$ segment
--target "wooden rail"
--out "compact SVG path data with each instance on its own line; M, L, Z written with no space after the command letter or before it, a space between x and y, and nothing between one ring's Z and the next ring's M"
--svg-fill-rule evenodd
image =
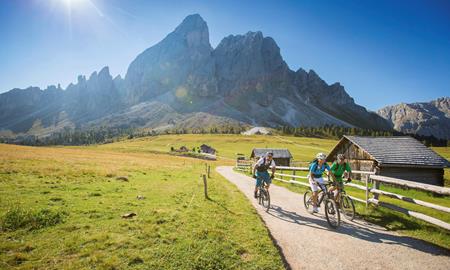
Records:
M366 206L370 204L387 208L419 219L445 229L450 230L450 224L430 216L403 208L396 205L380 201L379 199L380 195L399 200L429 208L446 213L450 213L450 208L401 195L386 191L380 190L380 184L383 183L404 188L415 189L441 195L450 195L450 188L441 187L399 179L377 175L373 172L367 171L352 171L352 174L357 174L364 175L366 179L354 181L364 183L364 185L353 183L346 183L345 185L365 191L365 199L362 199L350 196L353 200L366 204ZM296 175L296 172L303 171L309 171L308 167L297 167L277 166L274 180L280 181L286 183L309 187L309 182L296 181L299 179L307 179L308 176ZM246 171L251 173L252 167L251 161L240 161L236 163L236 169ZM370 182L373 187L368 187ZM369 194L372 194L372 198L369 198Z

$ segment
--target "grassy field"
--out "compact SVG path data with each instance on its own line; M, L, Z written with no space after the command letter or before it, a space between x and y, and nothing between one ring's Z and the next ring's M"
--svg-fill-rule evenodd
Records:
M110 150L128 152L139 152L143 153L154 152L160 152L165 153L169 152L171 147L178 148L183 145L190 149L197 147L204 143L209 145L216 149L220 157L234 161L236 157L236 153L241 153L249 157L253 148L257 147L264 148L268 147L275 148L288 148L296 161L310 161L319 152L327 152L331 150L337 142L336 140L297 137L263 136L222 135L210 134L201 135L195 134L185 134L183 135L168 135L138 138L131 140L127 140L111 144L88 146L89 148L94 149Z
M109 150L97 151L92 147L79 149L59 148L41 148L6 145L0 145L0 269L16 268L21 269L83 269L87 268L108 269L283 269L283 263L266 230L253 208L238 190L214 172L209 182L210 201L204 198L202 183L199 176L204 169L204 163L197 159L185 158L134 151L130 152ZM122 214L133 212L138 215L130 219L122 219ZM128 181L117 180L116 176L126 176ZM138 201L138 195L146 197Z
M168 153L171 147L177 149L182 146L186 146L189 150L204 143L210 145L218 151L218 156L222 158L220 161L224 164L234 164L237 153L243 153L248 159L253 148L288 148L293 156L294 161L306 162L310 162L318 152L328 153L337 144L338 140L300 137L286 136L264 136L256 135L250 136L219 134L185 134L181 135L167 135L146 137L123 141L111 144L86 146L91 149L102 150L109 150L128 153L132 152L139 153ZM450 161L450 147L432 147L435 151ZM445 182L446 186L450 186L450 169L445 169ZM84 146L79 148L85 148Z
M28 147L0 144L0 268L39 269L87 268L112 269L132 268L137 269L231 269L283 269L281 256L271 241L267 231L250 204L239 191L212 170L212 177L209 181L210 200L204 199L202 183L199 176L204 170L205 161L168 155L171 147L177 148L184 145L191 149L205 143L217 149L220 159L215 162L209 162L213 167L220 164L233 164L237 153L242 153L248 156L254 147L289 148L295 160L306 162L311 160L317 152L329 152L338 141L332 140L291 137L223 135L166 135L126 140L111 144L71 147ZM358 213L365 219L384 226L392 230L450 248L450 233L408 217L391 211L358 205ZM386 188L382 189L450 207L448 198L432 197L425 193ZM404 202L394 201L398 204L450 222L450 217L419 206L412 206ZM450 151L448 147L433 148L448 159ZM295 192L303 192L304 188L280 183ZM349 192L358 197L365 196L362 191L349 188ZM130 219L122 219L122 214L133 212L138 215ZM117 176L126 176L129 181L116 180ZM145 196L142 200L137 200L138 195ZM387 202L394 200L382 197Z

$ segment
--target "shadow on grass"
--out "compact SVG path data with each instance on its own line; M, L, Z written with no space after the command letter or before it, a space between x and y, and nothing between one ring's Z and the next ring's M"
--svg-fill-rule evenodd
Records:
M392 245L398 245L403 246L434 255L450 256L450 250L445 249L435 245L428 243L424 241L405 236L396 235L380 232L384 228L372 226L362 221L342 222L339 228L334 230L329 227L324 215L314 215L322 218L318 219L299 215L295 212L285 210L281 207L273 204L268 214L284 221L297 224L303 226L309 226L318 229L325 230L347 235L356 238L375 243L382 243Z

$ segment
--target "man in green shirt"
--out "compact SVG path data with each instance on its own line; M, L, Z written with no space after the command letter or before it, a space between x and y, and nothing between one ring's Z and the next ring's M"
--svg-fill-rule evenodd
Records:
M343 178L345 172L347 181L345 182L350 182L351 180L351 169L349 165L345 160L345 156L342 154L338 154L337 156L337 160L333 163L330 169L332 177L333 177L335 184L336 185L332 187L331 186L330 191L334 191L337 187L338 192L335 195L336 200L338 200L338 195L341 190L343 190L344 187Z

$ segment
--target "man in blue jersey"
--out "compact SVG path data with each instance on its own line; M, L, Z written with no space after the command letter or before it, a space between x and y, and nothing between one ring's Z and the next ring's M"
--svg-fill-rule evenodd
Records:
M313 204L313 211L314 213L318 213L317 201L318 197L319 186L317 185L323 185L324 181L322 177L322 176L326 169L327 176L328 174L329 176L330 168L329 166L326 162L326 155L323 153L317 153L316 158L311 164L309 168L309 173L308 177L313 194L312 198Z

